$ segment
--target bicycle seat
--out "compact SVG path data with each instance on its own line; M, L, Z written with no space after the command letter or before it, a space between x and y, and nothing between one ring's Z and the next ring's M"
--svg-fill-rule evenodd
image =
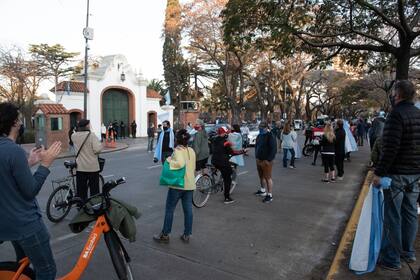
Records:
M77 165L75 161L64 161L64 166L68 169L75 169Z

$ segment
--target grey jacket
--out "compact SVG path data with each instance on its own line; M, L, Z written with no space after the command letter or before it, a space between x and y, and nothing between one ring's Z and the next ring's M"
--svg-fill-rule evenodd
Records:
M100 170L98 160L98 154L102 151L102 146L100 142L96 136L92 133L90 133L89 137L83 147L79 155L76 160L77 164L77 171L86 172L96 172ZM76 152L77 153L82 145L84 140L88 137L89 131L79 131L81 132L76 132L72 134L71 138L74 143Z
M205 159L209 157L209 143L208 136L205 130L203 129L195 134L193 142L192 147L196 154L196 160L199 161Z

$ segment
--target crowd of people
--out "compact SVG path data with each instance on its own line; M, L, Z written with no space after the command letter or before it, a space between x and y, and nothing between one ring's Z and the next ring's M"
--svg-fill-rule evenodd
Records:
M316 146L312 164L316 165L317 156L320 152L324 170L322 182L333 183L344 178L344 162L349 153L354 151L368 139L372 152L371 160L374 171L373 185L380 188L382 176L392 178L391 188L384 191L384 225L387 233L383 238L380 265L386 269L398 271L401 267L401 259L411 262L416 261L414 246L418 222L417 218L418 182L420 178L420 125L420 110L414 106L415 88L410 81L397 81L390 99L393 107L386 118L380 111L370 126L361 118L355 123L340 119L320 125L308 123L303 132L305 139L304 144ZM49 235L42 219L36 197L49 173L49 168L62 149L59 141L47 149L35 148L31 150L28 158L20 146L15 143L21 126L18 108L10 103L0 103L0 172L2 192L0 199L0 241L11 241L19 257L28 256L35 269L37 279L55 279L56 269L50 246ZM221 126L217 128L217 135L210 140L202 120L198 119L195 123L177 131L172 130L170 121L164 121L157 129L150 123L148 130L148 152L154 152L153 161L168 165L170 170L184 170L181 186L169 186L166 201L164 222L161 232L153 237L156 242L168 243L176 205L181 199L184 216L184 231L180 238L188 244L192 233L193 220L192 201L196 174L206 168L209 161L220 171L224 184L224 204L235 202L230 193L233 169L245 165L244 157L249 149L243 145L243 131L237 123L227 127ZM263 197L262 202L267 203L273 202L273 184L272 173L273 165L278 149L283 153L282 163L284 168L296 168L296 158L300 156L298 136L290 122L270 124L262 120L258 125L259 131L255 145L255 160L260 184L254 194ZM77 170L77 191L83 202L87 200L89 190L91 196L99 192L98 180L99 170L98 156L102 147L96 136L90 132L90 120L82 119L70 137L75 147ZM125 124L116 122L109 124L107 128L121 137L125 137ZM40 164L33 176L29 167ZM130 126L134 135L137 128L134 121ZM152 147L156 136L156 146Z

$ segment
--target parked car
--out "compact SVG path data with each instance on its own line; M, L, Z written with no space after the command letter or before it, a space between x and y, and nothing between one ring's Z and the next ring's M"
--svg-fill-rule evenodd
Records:
M254 124L256 125L248 125L250 133L248 135L248 142L250 146L255 146L256 142L256 139L259 133L259 130L258 125Z
M297 130L301 130L303 127L303 121L299 119L295 119L293 122L294 129Z

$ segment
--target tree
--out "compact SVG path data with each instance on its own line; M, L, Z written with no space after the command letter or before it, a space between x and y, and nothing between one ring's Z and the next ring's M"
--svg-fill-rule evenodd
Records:
M225 41L231 45L241 45L254 44L262 48L271 48L281 56L293 56L297 51L302 50L313 53L320 60L328 60L339 54L346 59L347 63L354 65L362 65L370 56L379 54L395 60L396 79L408 79L410 59L420 55L420 28L419 24L420 14L420 2L416 0L392 0L388 1L378 0L340 0L306 1L271 0L266 1L244 0L230 0L223 13L224 19Z
M37 61L39 64L44 66L48 71L48 76L53 77L54 79L54 94L56 94L56 90L58 83L59 78L67 76L71 74L76 68L68 66L72 59L80 54L76 52L67 52L63 46L59 44L56 44L51 46L47 44L31 44L29 50L33 57L34 61Z
M247 62L248 53L239 49L229 48L223 41L223 31L222 20L219 15L225 6L227 0L194 0L184 6L183 13L183 23L185 38L189 41L186 48L194 66L196 75L211 80L211 82L218 82L220 86L229 109L232 114L232 121L236 123L240 123L240 115L243 104L243 92L244 84L243 69Z
M164 41L162 58L164 69L164 76L173 104L178 104L178 123L180 119L181 101L184 95L188 94L189 75L188 70L188 65L183 58L181 47L181 7L178 0L168 0L167 3L164 27Z
M33 104L36 98L36 94L41 82L46 78L44 66L35 61L27 58L24 51L16 47L9 49L0 49L0 100L11 102L17 105L20 109L28 123L31 119Z

